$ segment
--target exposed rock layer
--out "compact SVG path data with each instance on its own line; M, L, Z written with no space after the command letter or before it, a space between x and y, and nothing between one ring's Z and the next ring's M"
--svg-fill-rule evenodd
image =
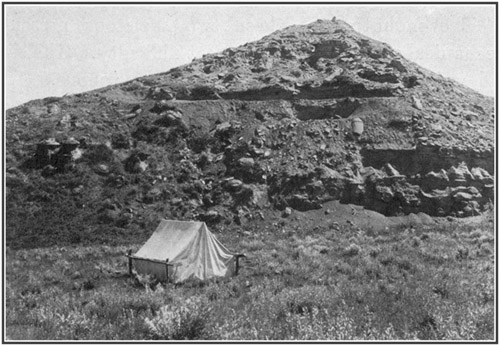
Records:
M90 210L87 223L113 223L120 227L130 227L148 212L157 211L167 217L196 218L210 222L243 222L256 216L262 208L309 210L329 200L359 204L388 215L424 212L436 216L452 215L464 216L477 214L493 197L494 151L494 120L493 101L458 83L426 70L407 60L386 44L368 38L356 32L345 22L321 20L304 26L293 26L239 47L208 55L162 74L145 77L82 94L33 101L7 111L7 162L8 214L13 220L19 208L34 208L43 212L47 202L23 195L24 188L40 176L65 181L72 175L79 183L61 184L61 189L69 189L61 203L80 203ZM62 142L72 136L80 144L63 155L35 149L36 144L51 137ZM355 117L362 120L364 131L361 136L353 136L350 123Z

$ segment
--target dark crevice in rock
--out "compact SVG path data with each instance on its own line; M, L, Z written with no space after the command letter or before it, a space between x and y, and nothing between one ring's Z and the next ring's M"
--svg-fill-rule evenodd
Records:
M418 146L414 149L399 150L395 149L375 149L363 148L360 152L363 164L366 167L370 166L378 169L382 168L385 164L390 163L399 170L400 173L406 175L425 174L432 171L446 170L463 162L469 167L480 167L494 175L494 151L462 151L454 149L447 149L438 147Z
M391 73L380 73L370 70L366 70L358 73L359 77L372 81L378 82L381 83L397 83L400 81L399 80L396 75L395 75Z
M260 89L251 89L243 91L238 91L222 93L220 95L223 99L234 100L254 101L269 100L274 100L278 99L283 100L290 100L294 98L294 94L293 91L284 89L279 87L265 87Z
M343 100L326 102L322 104L320 103L298 102L293 105L300 120L308 120L327 119L332 118L336 119L349 117L360 105L362 103L357 99L347 98Z
M305 86L300 88L300 93L294 97L300 99L326 99L352 97L362 98L379 97L391 97L395 95L395 90L385 86L378 88L367 88L367 86L361 83L344 83L340 82L338 83L325 82L321 86L316 88Z

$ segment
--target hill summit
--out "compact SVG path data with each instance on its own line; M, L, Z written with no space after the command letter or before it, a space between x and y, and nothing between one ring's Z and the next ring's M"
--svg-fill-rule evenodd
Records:
M170 71L80 94L35 100L7 111L6 128L7 240L11 246L36 246L67 242L81 242L88 238L106 240L113 236L145 237L160 218L197 219L221 228L265 222L268 214L319 209L330 201L358 205L388 216L424 213L434 216L466 217L479 214L494 198L494 101L450 79L429 71L406 59L388 45L359 34L346 22L333 18L277 31L257 41L202 57Z

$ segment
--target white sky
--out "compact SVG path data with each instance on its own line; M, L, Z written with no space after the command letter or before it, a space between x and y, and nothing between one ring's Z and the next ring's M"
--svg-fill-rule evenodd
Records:
M318 19L330 19L334 16L347 22L357 31L370 37L387 43L407 58L432 71L454 79L486 95L495 96L495 5L284 5L52 5L5 5L4 31L5 37L5 107L10 108L33 99L82 92L129 80L145 75L163 72L189 62L194 58L259 39L272 32L294 24L307 24Z

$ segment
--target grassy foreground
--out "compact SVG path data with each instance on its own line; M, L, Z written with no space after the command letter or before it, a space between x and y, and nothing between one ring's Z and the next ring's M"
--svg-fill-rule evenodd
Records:
M484 217L480 223L468 225L446 224L432 228L421 226L415 228L399 227L378 232L369 230L341 229L334 224L330 227L301 230L283 228L273 232L227 232L216 236L230 248L247 253L249 259L243 262L243 268L239 276L206 283L189 282L179 286L155 284L146 278L128 278L124 254L128 246L61 247L27 250L6 250L6 339L53 340L109 340L184 339L245 340L408 340L494 340L494 231L491 217Z

